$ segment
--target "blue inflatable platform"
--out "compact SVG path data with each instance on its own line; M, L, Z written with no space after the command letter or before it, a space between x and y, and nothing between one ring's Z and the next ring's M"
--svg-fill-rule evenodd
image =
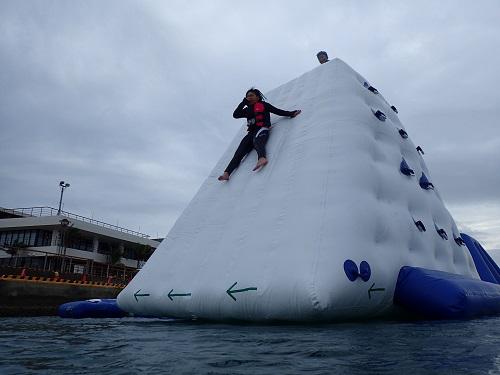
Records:
M500 285L495 283L471 278L461 275L415 267L404 266L400 270L394 295L394 303L402 307L409 312L415 315L430 319L465 319L488 315L500 314Z
M115 299L93 299L89 300L71 302L60 305L58 309L58 315L62 318L119 318L127 316L128 314L119 308Z

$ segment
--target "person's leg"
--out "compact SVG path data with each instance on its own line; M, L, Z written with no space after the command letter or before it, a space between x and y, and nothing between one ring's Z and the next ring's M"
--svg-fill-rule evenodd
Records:
M257 152L258 156L258 160L256 165L254 171L266 165L267 164L266 151L265 146L269 137L269 129L265 128L261 128L256 135L253 140L253 145Z
M223 175L219 176L219 180L223 181L228 180L230 175L239 165L242 159L252 150L253 146L253 134L249 133L242 139L232 159L225 170Z

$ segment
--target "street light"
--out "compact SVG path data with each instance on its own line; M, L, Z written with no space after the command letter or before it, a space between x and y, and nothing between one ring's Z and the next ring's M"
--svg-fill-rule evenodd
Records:
M74 225L71 221L66 218L64 218L59 221L61 226L60 231L60 240L59 244L60 248L59 254L62 255L60 271L62 274L64 271L65 261L67 245L66 240L66 231Z
M64 189L70 187L70 184L68 183L63 182L65 181L60 181L59 185L61 189L60 199L59 203L59 207L58 210L57 215L60 215L61 214L61 210L63 195Z

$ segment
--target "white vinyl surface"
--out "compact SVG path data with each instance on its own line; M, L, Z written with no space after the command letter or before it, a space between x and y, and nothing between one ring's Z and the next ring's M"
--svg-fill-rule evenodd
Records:
M363 84L367 81L341 60L335 59L267 93L269 103L286 110L302 109L302 114L295 118L272 117L273 126L267 147L269 164L259 172L252 171L256 161L255 150L244 160L228 182L217 181L246 132L244 125L172 229L141 271L119 295L118 304L124 310L139 315L226 320L266 321L270 320L309 321L379 316L392 312L394 289L400 267L410 265L479 277L467 249L453 241L460 233L438 194L439 186L432 190L421 189L418 181L423 171L432 183L432 177L411 139L411 129L407 130L409 138L404 140L398 132L403 126L383 95L370 92ZM348 258L358 265L365 260L371 267L370 279L349 281L344 270L344 263ZM416 174L411 177L403 175L398 168L403 157ZM388 118L383 123L372 113L381 110ZM421 220L427 230L421 233L413 222ZM435 228L446 230L448 241L440 237ZM226 108L229 115L235 108Z

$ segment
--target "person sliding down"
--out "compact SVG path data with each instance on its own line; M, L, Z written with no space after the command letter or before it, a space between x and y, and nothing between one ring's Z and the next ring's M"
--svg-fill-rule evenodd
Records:
M270 113L282 116L295 117L301 113L301 110L287 111L279 109L264 101L265 97L257 88L251 88L246 93L245 97L235 110L233 114L233 118L247 118L247 135L243 138L232 159L222 175L218 177L218 180L225 181L229 180L231 174L239 165L241 161L254 147L257 152L258 158L254 171L258 170L263 167L268 163L266 156L265 146L268 139L271 125L270 118Z

